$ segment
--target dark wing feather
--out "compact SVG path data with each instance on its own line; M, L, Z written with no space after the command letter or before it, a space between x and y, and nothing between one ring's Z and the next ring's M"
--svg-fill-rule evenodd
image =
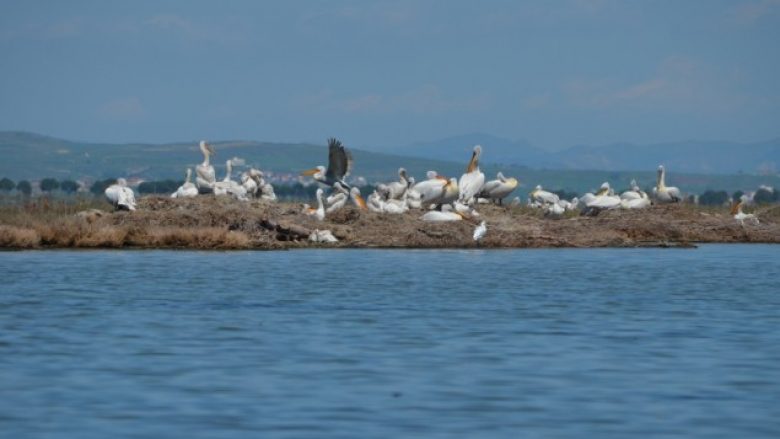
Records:
M328 139L329 155L328 168L326 174L326 179L333 181L339 181L348 176L351 170L353 161L351 153L343 146L341 142L334 138Z

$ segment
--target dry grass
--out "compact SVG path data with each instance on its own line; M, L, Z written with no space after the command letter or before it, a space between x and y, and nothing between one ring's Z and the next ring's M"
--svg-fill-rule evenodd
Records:
M571 212L559 219L545 218L541 211L523 206L479 206L480 219L437 224L422 222L420 210L401 215L382 215L347 207L320 222L300 214L300 203L271 204L258 201L242 203L225 198L203 197L179 200L162 197L143 197L136 212L112 212L106 203L86 200L76 203L56 203L41 201L27 205L0 206L0 248L98 248L277 249L322 246L308 242L306 238L313 229L330 229L340 242L327 246L346 247L401 247L405 248L476 247L470 236L476 223L483 219L488 223L488 233L480 247L583 247L657 245L680 242L780 242L780 207L766 206L753 208L761 220L761 225L742 227L736 223L725 208L705 208L688 205L656 206L640 211L607 211L595 217L583 217Z

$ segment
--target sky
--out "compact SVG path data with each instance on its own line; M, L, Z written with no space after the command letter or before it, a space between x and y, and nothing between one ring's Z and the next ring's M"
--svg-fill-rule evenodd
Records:
M696 139L703 140L757 141L780 137L780 0L633 1L627 0L471 1L198 1L0 1L0 130L23 130L76 140L102 142L166 142L205 138L324 143L328 136L337 136L353 147L391 151L396 146L477 132L525 141L549 151L575 145L600 145L618 142L651 143Z

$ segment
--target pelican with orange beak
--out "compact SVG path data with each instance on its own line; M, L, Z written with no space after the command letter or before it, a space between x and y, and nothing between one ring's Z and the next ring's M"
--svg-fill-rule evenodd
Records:
M350 174L353 166L353 161L351 153L340 141L331 137L328 141L329 154L328 159L328 167L320 166L305 171L300 175L311 176L316 182L331 186L338 182L345 188L350 189L350 186L345 182L345 178Z
M476 201L476 197L482 189L485 183L485 175L479 170L479 159L482 152L482 148L479 144L473 147L473 152L465 173L461 177L458 183L459 191L459 201L465 204L472 204Z

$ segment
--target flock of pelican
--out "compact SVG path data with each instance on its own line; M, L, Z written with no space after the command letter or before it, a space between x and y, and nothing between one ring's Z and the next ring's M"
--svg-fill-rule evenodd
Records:
M403 168L398 169L398 180L377 185L374 191L364 199L358 188L350 185L346 180L353 170L354 162L351 152L337 139L331 137L328 141L328 166L320 165L303 172L302 176L310 177L321 186L316 190L316 205L303 204L302 213L322 221L351 202L359 209L385 214L400 214L413 210L423 211L422 220L430 222L458 221L467 219L477 223L480 216L476 209L480 204L493 203L500 205L519 187L517 178L507 178L499 171L495 179L486 181L485 174L480 170L479 163L483 150L480 145L474 146L469 162L459 179L442 175L434 171L428 171L424 180L418 182ZM543 210L546 216L559 217L569 211L580 210L583 214L594 215L604 210L619 209L643 209L654 203L677 203L683 200L680 188L665 185L665 167L658 166L656 184L652 191L652 197L641 189L635 180L631 181L630 189L618 195L605 181L597 192L566 200L538 185L528 195L528 206ZM217 180L215 170L209 161L216 151L207 141L201 141L199 147L204 158L203 162L195 167L195 183L191 182L192 170L187 167L184 183L172 194L171 198L187 198L207 194L218 196L229 196L244 202L251 197L269 201L276 201L273 186L264 180L262 171L252 168L241 174L239 181L231 179L235 159L226 161L226 172L223 180ZM136 210L135 196L123 178L105 190L105 195L117 209ZM743 225L745 220L759 222L754 215L742 213L742 200L733 206L732 216ZM487 226L483 220L474 230L473 240L480 241L487 233ZM329 231L312 233L312 240L330 242ZM520 204L520 197L514 197L512 205Z

